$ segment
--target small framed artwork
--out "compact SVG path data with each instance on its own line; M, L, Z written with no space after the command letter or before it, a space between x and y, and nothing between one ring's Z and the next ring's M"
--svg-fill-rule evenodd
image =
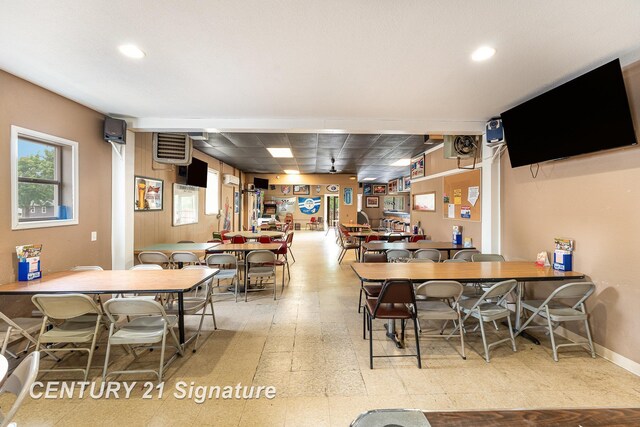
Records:
M373 184L372 187L374 196L375 195L385 195L386 193L387 186L383 184Z
M365 207L368 208L378 208L379 206L379 197L377 196L367 196L365 200Z
M331 184L326 186L327 192L331 193L335 193L339 191L339 186L335 184Z
M134 211L159 211L163 210L163 180L139 176L135 176L135 198Z
M293 185L293 194L296 195L309 195L310 193L310 185Z
M289 194L291 191L291 189L289 185L282 185L281 188L281 192L284 194Z
M422 154L421 156L411 159L410 170L410 175L411 179L417 178L425 176L425 158Z
M396 180L397 182L397 191L400 192L404 192L404 182L403 178L400 178Z
M415 194L413 196L413 210L416 211L435 212L436 210L435 208L436 192L427 192L429 193Z
M397 184L397 179L395 179L388 182L388 194L393 194L397 193L398 189Z
M410 191L411 185L411 177L409 176L407 176L402 178L404 182L404 190L405 192Z
M348 187L344 188L343 200L345 205L352 205L353 201L353 190L351 187Z
M369 196L373 194L373 188L372 184L363 184L363 195L365 196Z

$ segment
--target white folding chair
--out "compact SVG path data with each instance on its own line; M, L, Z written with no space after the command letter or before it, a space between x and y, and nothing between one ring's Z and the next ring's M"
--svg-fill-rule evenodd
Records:
M183 297L183 303L184 315L195 315L200 314L201 318L199 324L196 334L186 340L184 344L185 347L191 340L195 339L193 352L195 353L198 348L198 341L200 336L203 323L206 314L207 306L210 306L214 329L217 330L217 326L216 321L212 295L212 285L213 277L201 285L205 288L202 296L187 296ZM169 314L178 315L178 301L172 300L165 305L165 311ZM182 270L197 269L212 270L207 266L195 266L185 266Z
M138 261L142 264L156 264L161 266L165 269L171 265L170 260L168 256L162 252L154 251L143 251L138 254Z
M489 349L494 346L504 342L510 341L514 352L516 351L516 346L510 318L510 311L506 306L502 305L506 300L506 296L512 292L518 284L515 280L507 280L496 283L483 293L481 297L461 300L459 304L460 309L465 315L458 326L449 336L450 338L459 328L463 328L464 334L464 324L471 316L478 320L481 332L485 354L486 361L490 363ZM489 344L488 345L484 325L485 322L492 322L497 326L495 321L507 318L509 333L509 338L505 338ZM496 303L491 301L497 299Z
M434 263L434 261L430 259L425 258L421 259L412 258L406 261L409 263Z
M32 297L33 304L44 314L39 335L37 341L37 349L46 344L72 344L72 348L57 348L42 349L48 352L88 352L88 359L86 368L64 368L41 370L45 372L62 371L80 371L84 373L84 381L87 380L102 319L101 311L93 299L86 295L80 294L37 294ZM90 343L90 348L77 347L77 344Z
M33 337L40 330L41 320L40 318L17 318L11 319L0 311L0 339L2 343L0 355L8 355L14 358L18 358L20 353L26 353L31 344L37 345L37 340ZM16 354L8 350L8 346L24 337L27 342L24 350Z
M480 251L473 249L465 249L457 251L453 256L452 259L456 259L468 261L472 261L471 260L472 255L481 253L480 252Z
M169 258L172 266L175 268L181 268L186 265L201 265L201 262L198 256L192 252L186 251L175 251L171 253Z
M220 287L220 280L231 279L232 285L235 284L234 292L236 303L238 296L239 281L238 272L238 260L234 255L228 254L211 254L206 259L206 263L208 267L214 268L218 268L219 272L214 277L217 281L217 286Z
M35 351L26 356L25 358L5 381L0 389L0 396L6 393L14 394L16 398L8 412L5 414L0 413L0 427L8 427L15 416L26 397L27 398L39 372L40 352Z
M474 262L504 262L505 260L504 256L503 256L499 254L487 254L477 253L471 255L471 261Z
M437 334L422 334L422 328L420 328L420 337L444 338L449 339L449 336L444 336L443 333L449 321L454 321L454 328L461 323L461 316L458 302L462 294L463 286L459 282L453 281L429 281L419 285L416 289L417 309L418 319L428 321L445 321ZM464 330L460 330L459 335L461 342L461 357L466 360L464 341Z
M558 348L572 346L588 346L592 357L596 357L588 321L588 314L586 310L584 302L592 295L595 290L595 284L591 282L576 282L563 285L555 290L544 300L523 300L522 305L523 310L531 311L531 314L522 326L516 335L528 328L542 327L548 329L553 351L553 355L554 361L558 362ZM553 331L560 323L569 321L580 321L584 322L587 338L587 342L580 342L560 344L556 345ZM530 325L536 316L540 316L547 321L547 325ZM573 304L567 304L563 302L567 300L573 301Z
M136 297L112 299L105 303L105 313L111 322L102 377L103 383L107 376L134 373L152 373L157 376L158 382L162 381L163 373L167 366L174 361L178 354L183 356L183 350L175 333L174 329L178 322L177 316L167 315L163 307L158 302ZM160 361L158 370L148 369L108 371L111 346L116 345L130 346L134 359L139 358L136 349L140 347L155 348L151 345L161 343ZM170 333L177 349L175 354L165 363L166 338ZM119 322L119 317L128 318L136 316L125 322Z
M417 259L429 259L435 262L440 262L441 258L441 253L439 250L435 249L419 249L413 253L413 257Z
M262 285L263 280L273 278L274 298L275 301L277 295L276 276L276 268L275 266L276 256L273 252L266 250L256 250L248 253L245 259L245 303L247 300L247 294L249 285L252 278L259 280Z
M408 260L412 258L411 252L409 250L403 249L390 249L386 251L386 253L388 262L397 262L403 260Z

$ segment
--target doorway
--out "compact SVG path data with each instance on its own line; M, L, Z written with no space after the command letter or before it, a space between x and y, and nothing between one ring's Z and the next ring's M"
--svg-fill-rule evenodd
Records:
M335 195L325 194L325 217L327 224L327 229L336 225L339 219L339 195Z

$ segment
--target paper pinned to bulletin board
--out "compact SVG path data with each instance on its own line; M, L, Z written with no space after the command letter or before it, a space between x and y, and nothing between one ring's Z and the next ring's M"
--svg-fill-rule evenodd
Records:
M481 190L481 171L477 169L443 177L443 194L451 195L446 202L443 198L443 217L446 219L452 219L466 221L481 221L481 207L482 199L480 198Z

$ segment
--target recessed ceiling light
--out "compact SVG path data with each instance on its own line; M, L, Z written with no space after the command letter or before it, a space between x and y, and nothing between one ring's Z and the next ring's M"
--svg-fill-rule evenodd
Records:
M349 179L351 180L355 180L358 178L355 176L350 176Z
M145 57L146 55L143 51L136 46L131 44L126 44L128 45L123 45L119 46L119 51L124 55L131 58L139 59Z
M297 170L285 170L283 171L287 174L295 175L299 174L299 171Z
M410 164L410 159L408 158L404 159L401 159L391 164L390 166L409 166Z
M376 180L376 178L370 177L366 177L368 178L363 178L363 181L372 181Z
M274 158L292 158L293 156L292 152L290 148L267 148L267 149Z
M471 56L474 61L483 61L488 59L492 57L496 53L495 49L489 46L481 46L473 52Z

